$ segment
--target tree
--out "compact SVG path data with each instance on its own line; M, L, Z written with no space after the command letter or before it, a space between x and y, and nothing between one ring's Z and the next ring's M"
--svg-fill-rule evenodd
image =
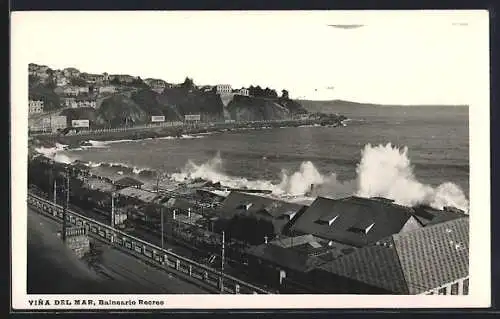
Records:
M184 81L181 85L183 88L190 89L192 89L194 87L194 83L193 79L191 79L188 77L186 77Z
M289 99L289 92L285 89L282 90L282 96L280 96L284 99Z

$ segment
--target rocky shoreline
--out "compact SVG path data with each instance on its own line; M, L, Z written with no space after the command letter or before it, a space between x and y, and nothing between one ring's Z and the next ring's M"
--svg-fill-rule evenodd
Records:
M30 145L37 147L55 147L57 143L65 145L69 148L77 148L83 146L90 146L88 140L101 141L124 140L132 140L149 139L165 137L180 137L190 135L213 133L219 132L238 131L252 129L311 126L315 125L320 126L334 127L343 126L344 122L347 118L343 116L332 116L327 118L311 120L298 120L280 121L258 122L244 122L213 124L203 124L192 126L166 127L160 127L146 128L139 130L130 130L106 132L98 132L85 134L65 135L61 134L55 135L37 135L30 138Z

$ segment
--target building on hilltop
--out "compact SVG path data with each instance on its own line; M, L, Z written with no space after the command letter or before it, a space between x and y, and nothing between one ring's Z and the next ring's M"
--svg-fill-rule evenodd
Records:
M238 92L239 95L245 96L249 96L249 90L246 88L241 88Z
M89 87L87 86L75 86L67 85L62 87L58 87L54 89L54 92L59 95L72 96L77 96L81 94L88 94L89 92Z
M63 75L69 78L75 78L80 76L80 71L78 69L70 67L71 68L67 68L63 69Z
M407 295L422 294L465 295L469 294L469 217L462 217L457 219L406 232L392 235L372 245L360 248L349 254L320 266L310 272L310 286L315 293L366 294L400 294Z
M158 93L162 93L163 91L166 87L167 86L165 81L160 79L153 79L149 78L145 80L144 81L151 89L152 90Z
M232 93L232 89L231 85L227 84L219 84L217 85L216 86L216 93L219 94L228 94Z
M77 108L78 106L76 102L76 98L71 96L66 96L61 98L62 101L64 106L68 108Z
M466 215L453 212L443 212L443 214L435 214L441 211L432 211L428 209L415 209L398 205L389 200L380 198L363 198L354 196L337 200L318 197L290 228L291 232L298 234L310 234L328 240L358 247L362 247L373 243L387 236L424 227L428 224L432 224L431 220L435 219L433 223L459 218Z
M76 108L90 107L95 109L96 107L97 109L97 104L96 100L89 97L77 97L75 100Z
M60 75L58 76L56 76L56 85L59 87L65 86L69 84L70 83L69 79L64 76Z
M67 116L57 116L53 115L51 116L45 116L40 118L32 119L28 119L28 127L30 131L35 132L56 132L60 129L63 129L67 127Z
M44 101L40 100L29 100L29 114L38 114L43 112L44 106Z
M112 85L104 85L97 88L99 94L109 93L108 94L116 93L117 91L117 87Z

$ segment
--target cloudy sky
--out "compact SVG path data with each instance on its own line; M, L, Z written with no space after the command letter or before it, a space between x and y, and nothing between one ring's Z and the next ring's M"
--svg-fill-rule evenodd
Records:
M268 86L280 91L284 88L288 89L292 97L321 100L336 99L392 104L468 104L470 87L475 81L475 70L479 63L484 63L484 37L478 36L478 18L465 13L379 12L342 12L325 11L321 12L58 12L30 12L14 14L12 20L12 40L22 42L22 52L13 52L25 61L48 65L54 68L75 67L88 72L126 73L145 77L158 77L174 83L183 81L185 76L193 77L197 84L227 83L237 87L259 84L264 87Z

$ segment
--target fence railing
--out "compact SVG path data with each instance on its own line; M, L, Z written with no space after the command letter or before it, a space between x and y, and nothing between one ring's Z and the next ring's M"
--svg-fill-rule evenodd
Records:
M66 212L66 220L71 225L80 226L84 226L88 234L110 244L118 247L130 254L144 258L156 264L169 272L185 275L192 280L199 281L210 286L218 290L222 293L239 294L270 294L271 292L239 279L197 262L169 251L136 237L68 209ZM63 214L63 207L48 200L28 192L28 205L37 208L40 213L62 222Z

